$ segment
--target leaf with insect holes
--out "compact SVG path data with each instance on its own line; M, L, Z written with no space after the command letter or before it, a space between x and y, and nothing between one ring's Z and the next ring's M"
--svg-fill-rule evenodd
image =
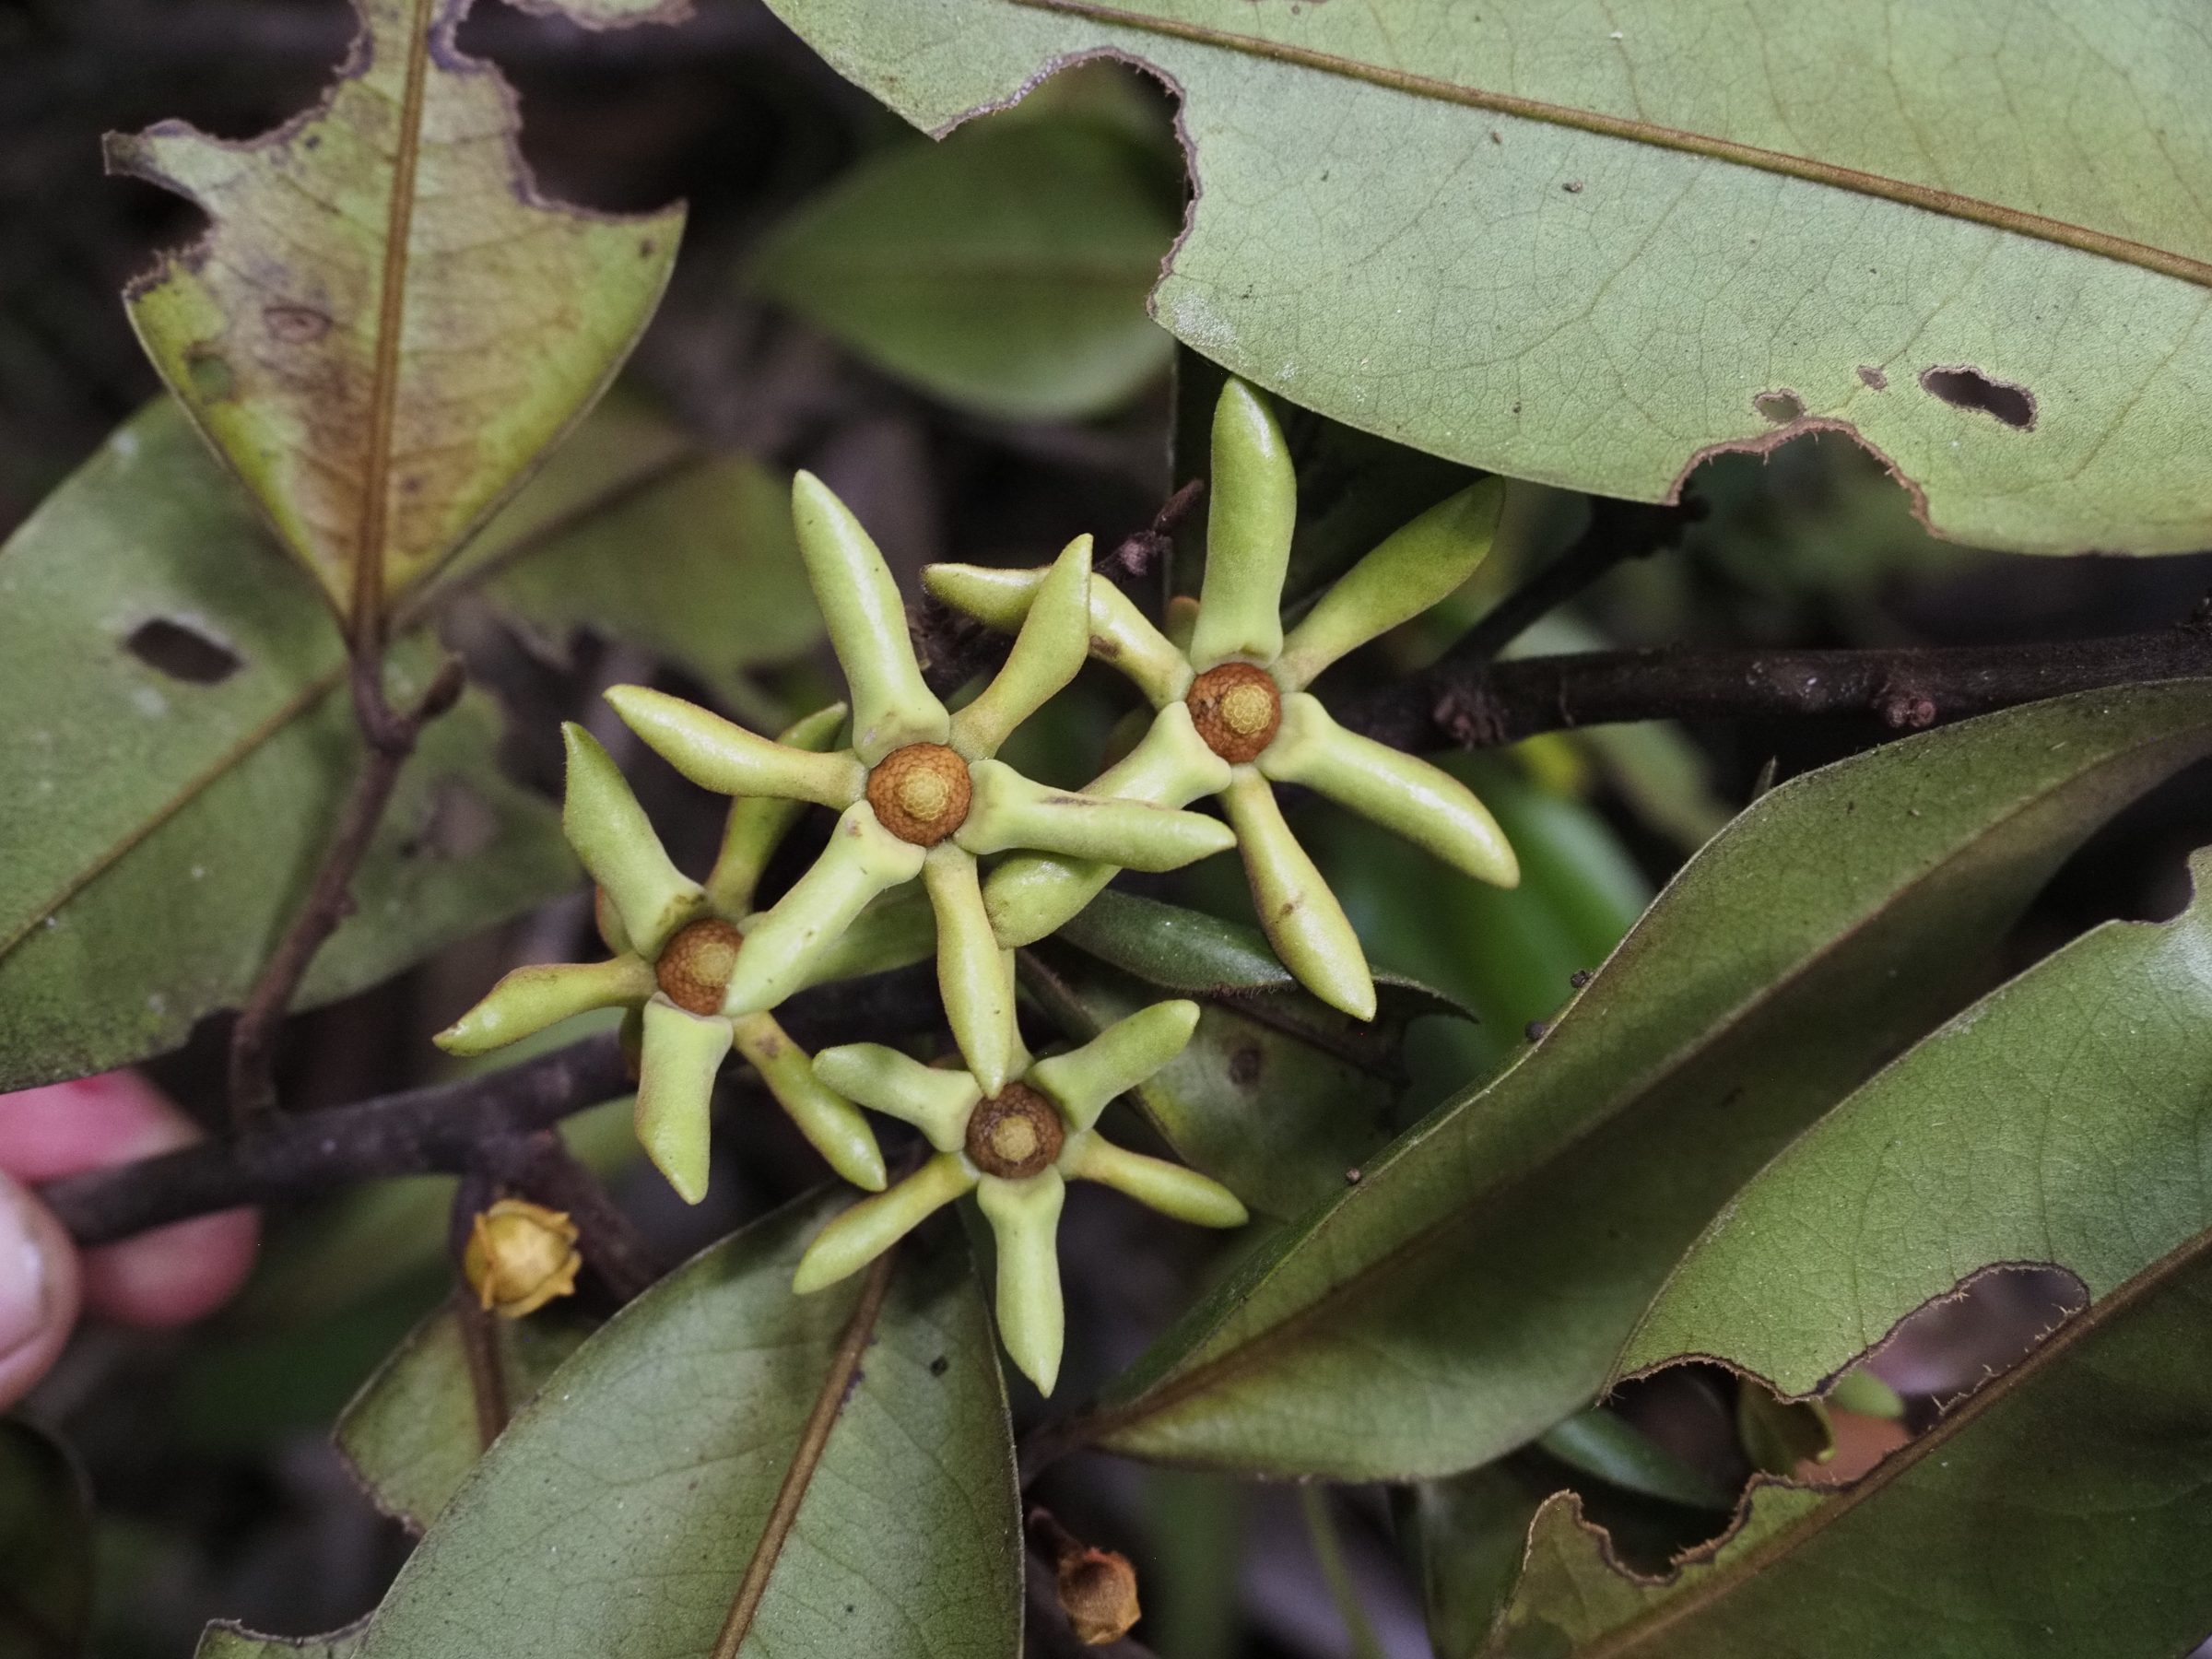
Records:
M1877 10L1783 0L1551 0L1505 6L1391 1L1242 6L1199 0L772 0L773 7L836 67L933 134L1006 104L1060 65L1107 53L1152 70L1175 90L1196 194L1152 309L1178 337L1251 381L1368 431L1486 469L1613 496L1662 500L1702 455L1822 429L1849 430L1889 459L1941 535L1975 544L2036 552L2194 550L2212 537L2200 458L2212 444L2212 241L2211 36L2184 0L2066 0L1994 12L1984 0L1931 0Z
M132 320L158 368L339 613L359 627L447 559L604 389L654 308L677 252L682 211L616 218L553 204L538 196L519 155L514 96L494 68L463 55L454 41L470 0L359 0L363 28L325 100L315 110L252 142L218 140L174 121L108 143L109 166L188 195L213 221L198 243L164 255L127 292ZM583 6L610 22L623 6Z
M1918 735L1784 782L1738 818L1682 870L1543 1040L1493 1082L1447 1103L1366 1166L1364 1180L1263 1248L1109 1391L1090 1435L1113 1451L1274 1474L1377 1478L1438 1476L1488 1461L1538 1435L1595 1395L1669 1267L1742 1183L1888 1055L1957 1006L1987 950L2057 864L2111 814L2212 747L2212 681L2188 681L2061 698Z

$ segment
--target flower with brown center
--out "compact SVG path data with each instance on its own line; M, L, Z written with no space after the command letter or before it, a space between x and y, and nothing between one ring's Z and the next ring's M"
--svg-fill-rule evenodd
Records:
M1152 728L1127 758L1087 786L1088 793L1180 806L1208 794L1222 797L1244 862L1260 920L1278 957L1316 996L1362 1019L1374 1014L1373 979L1350 921L1286 823L1271 784L1302 784L1396 831L1465 874L1506 887L1518 881L1518 861L1494 818L1464 784L1438 768L1340 727L1305 688L1329 665L1453 592L1488 553L1503 496L1498 480L1484 479L1410 522L1366 555L1286 633L1279 614L1296 510L1296 481L1281 431L1263 398L1232 379L1216 406L1206 571L1197 603L1171 606L1168 632L1157 628L1112 583L1091 584L1092 652L1131 677L1157 710ZM985 909L1001 941L1019 947L1055 931L1095 897L1112 869L1053 853L1010 857L985 884ZM925 571L925 583L940 599L995 628L1018 627L1041 589L1042 572L943 565Z
M827 1225L801 1259L794 1282L801 1293L821 1288L856 1272L936 1209L972 1191L996 1238L998 1265L996 1306L1002 1339L1018 1366L1048 1394L1057 1375L1064 1341L1064 1314L1056 1255L1056 1230L1067 1179L1087 1179L1112 1185L1152 1207L1202 1226L1234 1227L1248 1218L1243 1205L1221 1184L1177 1164L1129 1152L1100 1137L1094 1126L1108 1102L1171 1062L1189 1041L1200 1012L1194 1002L1155 1004L1118 1022L1081 1047L1032 1063L1018 1055L1018 1077L990 1094L971 1073L929 1066L886 1046L864 1043L825 1050L814 1063L824 1082L862 1104L917 1126L936 1155L887 1192L860 1202Z
M723 1012L729 984L746 953L753 890L771 853L795 819L795 810L781 801L739 801L732 807L720 857L703 887L676 870L627 783L597 741L573 724L565 728L569 759L563 830L597 884L595 915L613 958L601 963L516 968L436 1041L451 1053L484 1053L587 1010L619 1006L629 1011L624 1030L639 1053L638 1135L649 1155L688 1202L703 1197L709 1174L709 1110L713 1081L723 1058L734 1048L749 1062L786 1112L841 1176L871 1191L881 1191L887 1175L874 1135L856 1109L816 1079L808 1058L765 1011L733 1017ZM840 704L796 724L782 738L799 750L815 751L835 737L845 718ZM859 974L893 963L848 951L843 971Z
M877 896L920 877L935 918L939 984L963 1059L992 1091L1006 1084L1015 1046L1012 970L983 906L977 857L1014 850L1047 852L1150 871L1169 870L1230 845L1234 837L1218 819L1138 802L1094 798L1036 785L994 757L1008 735L1077 673L1088 646L1089 537L1072 542L1041 581L1006 665L972 700L952 712L924 686L891 572L858 522L820 481L803 472L794 483L794 526L810 581L853 694L851 747L824 754L771 742L689 702L639 686L614 687L607 699L641 738L694 782L728 794L827 805L841 813L825 853L775 905L747 927L747 943L725 984L719 1012L735 1018L771 1008L799 986Z

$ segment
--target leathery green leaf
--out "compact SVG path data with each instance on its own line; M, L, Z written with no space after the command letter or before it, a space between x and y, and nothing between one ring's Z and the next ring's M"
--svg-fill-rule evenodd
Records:
M519 158L517 102L495 69L463 56L454 37L468 6L418 0L357 0L361 30L332 88L317 110L251 143L220 142L175 121L108 142L109 166L187 195L213 222L194 249L164 255L127 293L133 322L161 375L246 485L340 616L374 615L448 559L603 390L651 314L674 262L682 211L618 218L558 206L538 196ZM558 352L522 346L551 335L562 341Z
M459 1320L449 1302L427 1317L380 1366L340 1416L334 1438L379 1508L420 1533L429 1526L477 1463L484 1447ZM590 1325L550 1309L528 1319L490 1321L500 1356L500 1374L511 1415L534 1397L557 1367L589 1335Z
M775 0L774 8L841 71L932 133L1014 98L1056 65L1103 51L1152 68L1173 86L1199 191L1152 308L1177 336L1250 380L1364 429L1491 471L1612 495L1661 500L1702 453L1844 429L1890 460L1940 534L1975 545L2038 551L2184 551L2212 539L2197 459L2212 443L2212 333L2199 325L2212 277L2212 211L2172 147L2201 158L2212 41L2174 0L2068 0L2009 17L1996 37L1980 0L1925 0L1870 24L1862 9L1766 0L1560 0L1541 20L1413 1L1230 10L1198 0Z
M229 1623L208 1626L194 1651L194 1659L358 1659L366 1632L366 1624L318 1637L297 1639L265 1636Z
M1120 404L1166 369L1173 341L1146 313L1144 300L1176 230L1176 201L1152 174L1151 157L1113 124L1076 114L984 123L938 148L915 143L864 163L774 231L752 271L756 285L865 357L957 406L1008 419L1072 419L1100 414Z
M879 1306L871 1308L869 1275L803 1298L788 1288L801 1249L838 1201L788 1206L704 1253L625 1309L561 1368L557 1384L523 1409L442 1512L400 1574L366 1634L363 1659L450 1659L458 1620L480 1659L601 1659L609 1653L708 1653L765 1537L772 1568L740 1653L931 1653L951 1659L1012 1659L1019 1644L1021 1543L1010 1433L988 1317L955 1228L901 1245ZM816 1457L800 1456L805 1429L825 1394L836 1407ZM767 1532L788 1474L801 1494L786 1532Z
M2060 699L1920 735L1793 780L1766 795L1688 864L1540 1043L1489 1086L1445 1104L1367 1168L1362 1182L1288 1230L1200 1305L1115 1388L1090 1427L1093 1439L1120 1451L1239 1467L1362 1478L1438 1475L1485 1462L1540 1433L1594 1395L1667 1267L1744 1179L1897 1047L1956 1006L1959 981L2059 860L2110 813L2212 746L2212 683L2183 682Z

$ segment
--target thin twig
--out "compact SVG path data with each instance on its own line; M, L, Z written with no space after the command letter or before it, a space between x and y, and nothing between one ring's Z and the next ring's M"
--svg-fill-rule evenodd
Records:
M1901 732L2068 693L2134 683L2212 675L2212 632L2195 622L2157 631L2075 641L1872 650L1783 651L1677 647L1579 653L1455 665L1443 664L1409 682L1375 691L1335 711L1345 725L1403 749L1494 747L1553 730L1653 719L1754 720L1856 717Z
M464 1261L476 1219L497 1197L496 1182L480 1168L465 1174L455 1193L449 1229L449 1249L454 1277L453 1302L469 1379L480 1446L488 1449L504 1429L508 1418L507 1389L499 1335L493 1316L468 1283Z
M182 1219L242 1206L296 1201L363 1181L422 1173L461 1173L480 1163L487 1141L499 1135L526 1135L635 1088L617 1037L606 1033L503 1069L276 1122L157 1157L52 1182L39 1190L79 1244L95 1246ZM933 1030L942 1021L933 970L924 965L812 988L782 1006L779 1018L796 1041L811 1049L860 1037L893 1038ZM756 1088L749 1073L733 1067L725 1087Z
M782 1548L794 1522L842 1407L886 1300L896 1250L879 1255L864 1280L859 1299L838 1346L712 1653L710 1659L735 1659L745 1641L766 1592Z
M268 1117L276 1103L270 1053L273 1039L318 951L354 908L349 888L384 817L400 776L425 726L454 705L465 681L461 661L449 658L413 710L394 712L384 697L380 659L356 657L349 678L356 716L367 750L306 902L293 918L249 994L232 1032L229 1052L229 1089L233 1123L241 1126Z
M1593 497L1590 522L1578 540L1482 616L1452 648L1442 662L1459 667L1488 662L1539 620L1576 596L1619 564L1648 556L1676 542L1684 527L1702 515L1702 507L1695 502L1662 505Z

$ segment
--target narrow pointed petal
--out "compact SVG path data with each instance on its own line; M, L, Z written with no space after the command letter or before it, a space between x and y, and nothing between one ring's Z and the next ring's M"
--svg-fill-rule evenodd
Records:
M594 884L593 894L593 909L595 929L611 956L636 955L619 918L604 889Z
M1157 707L1182 699L1193 676L1183 654L1112 582L1094 580L1089 583L1089 653L1124 672ZM947 604L992 628L1011 632L1019 627L1036 592L1051 567L1019 570L940 563L924 569L924 586Z
M1038 587L1009 656L981 694L951 717L951 746L969 760L993 755L1018 726L1075 677L1088 653L1091 536L1080 535L1068 545Z
M1034 1064L1024 1079L1051 1096L1075 1131L1089 1131L1111 1100L1155 1074L1182 1052L1195 1029L1201 1010L1195 1002L1178 999L1153 1004L1120 1020L1077 1048Z
M826 622L833 652L845 673L852 694L855 752L871 767L895 749L917 742L946 742L950 726L947 711L924 682L908 629L904 603L879 550L845 505L813 474L801 470L794 479L794 523L811 585Z
M722 848L704 886L716 914L739 917L752 909L755 890L768 862L804 811L804 800L743 794L733 803L726 820ZM779 735L777 745L792 749L818 753L833 748L846 716L845 705L837 702L803 718ZM848 796L832 804L841 807L855 797ZM854 773L865 778L854 761Z
M1308 786L1429 851L1448 865L1483 881L1510 888L1519 882L1516 853L1491 813L1465 784L1433 765L1341 727L1312 694L1297 693L1285 700L1283 723L1276 740L1260 759L1259 767L1270 779Z
M1252 768L1241 768L1224 798L1238 838L1260 922L1279 959L1309 991L1327 1004L1363 1020L1373 1018L1376 1004L1371 976L1359 937L1317 868L1290 832L1266 779Z
M1104 860L1070 858L1056 854L1018 853L1002 863L983 884L986 907L998 938L1008 947L1018 948L1051 935L1081 911L1110 881L1119 866ZM1146 735L1124 759L1088 785L1083 794L1174 807L1229 787L1230 766L1208 747L1196 733L1187 705L1178 700L1162 708Z
M1270 663L1282 650L1281 601L1296 515L1297 482L1283 434L1264 397L1233 377L1227 382L1216 408L1211 441L1211 477L1206 570L1189 654L1192 666L1201 672L1232 657Z
M1473 573L1489 553L1504 500L1504 482L1491 477L1464 489L1402 526L1363 557L1324 594L1289 634L1274 669L1279 678L1293 688L1304 688L1329 665L1447 597Z
M994 1230L997 1257L996 1311L1002 1342L1018 1369L1048 1395L1055 1382L1064 1347L1065 1315L1056 1251L1056 1230L1065 1198L1065 1182L1057 1169L1050 1169L1019 1182L984 1177L978 1185L978 1204Z
M802 1295L826 1288L862 1269L940 1207L956 1201L976 1183L959 1156L945 1152L932 1159L918 1171L882 1194L860 1201L830 1221L804 1253L794 1274L793 1289Z
M974 1077L966 1072L930 1066L885 1045L864 1042L829 1048L815 1056L814 1071L822 1083L854 1102L914 1125L939 1152L958 1152L964 1145L969 1118L983 1093Z
M817 862L771 910L750 920L734 972L724 993L724 1012L733 1016L771 1009L806 979L817 960L877 894L920 875L924 851L884 830L865 801L847 808Z
M602 963L528 966L510 971L480 1002L432 1040L446 1053L465 1056L484 1053L550 1027L579 1013L605 1007L640 1005L655 993L653 971L635 955L622 955Z
M891 970L931 959L936 950L935 924L928 894L918 887L905 886L887 891L869 902L843 932L815 957L797 989Z
M965 1064L984 1096L995 1096L1006 1087L1016 1047L1015 992L1010 953L1000 948L985 912L974 857L949 841L930 851L923 876L935 916L938 984L948 1022Z
M1199 608L1199 601L1195 596L1179 593L1169 599L1163 617L1164 632L1173 647L1187 659L1191 651Z
M697 1205L706 1194L710 1174L711 1100L715 1074L732 1045L732 1023L724 1018L694 1016L658 995L645 1005L641 1077L635 1109L636 1134L650 1159L687 1203Z
M819 803L841 810L860 797L865 787L866 771L849 750L816 754L766 738L683 699L641 686L618 685L604 694L621 718L648 745L693 782L720 794Z
M1050 788L1032 782L996 760L982 760L971 769L974 790L968 818L955 837L959 845L979 855L1018 848L1107 861L1118 866L1150 871L1175 869L1233 844L1234 836L1218 821L1202 815Z
M877 1139L858 1108L818 1078L808 1057L769 1014L755 1014L733 1021L734 1043L807 1140L841 1178L870 1192L882 1192L886 1183L886 1167Z
M632 947L642 957L653 958L673 931L698 912L704 903L704 890L676 869L625 779L605 748L582 727L571 722L563 726L567 762L562 832L613 908Z
M1086 1136L1064 1156L1060 1166L1068 1177L1096 1182L1112 1187L1159 1212L1193 1224L1218 1228L1241 1226L1250 1218L1243 1204L1226 1187L1189 1168L1118 1147L1094 1134Z

